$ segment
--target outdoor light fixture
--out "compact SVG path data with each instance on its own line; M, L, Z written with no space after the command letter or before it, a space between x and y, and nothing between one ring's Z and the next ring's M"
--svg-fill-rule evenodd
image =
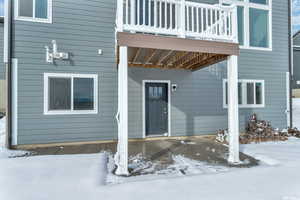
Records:
M177 88L177 84L172 84L171 89L172 87L172 92L176 92Z
M62 52L58 52L57 47L57 45L56 40L52 40L52 45L53 45L52 49L52 53L50 52L50 48L47 46L45 46L46 50L46 62L51 63L56 59L61 60L68 60L69 58L69 53Z

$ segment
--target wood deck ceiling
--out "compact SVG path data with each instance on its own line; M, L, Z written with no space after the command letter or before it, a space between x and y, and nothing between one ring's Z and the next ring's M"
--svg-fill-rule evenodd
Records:
M217 63L226 59L228 55L208 53L190 52L183 51L165 50L156 49L140 48L130 47L128 54L128 66L131 67L154 68L171 69L177 69L192 70L192 71L201 69L207 66Z
M229 55L238 55L239 51L238 44L221 42L186 39L180 38L140 34L124 33L118 33L118 46L128 46L128 66L131 67L154 68L171 69L181 69L195 71L216 63L226 60Z

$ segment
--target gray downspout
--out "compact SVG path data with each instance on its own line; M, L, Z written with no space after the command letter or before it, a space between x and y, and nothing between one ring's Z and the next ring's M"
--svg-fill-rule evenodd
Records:
M11 60L11 56L12 50L11 52L12 36L11 38L12 28L11 24L12 18L12 0L5 0L5 6L4 4L5 9L4 24L4 63L6 70L6 86L7 90L6 97L6 146L9 150L11 148L12 140L12 107L11 103L12 97L12 77Z
M292 92L292 88L293 74L292 67L293 63L292 56L293 51L292 46L292 0L288 0L288 26L289 50L289 65L290 83L290 118L290 126L292 129L293 125L293 111Z

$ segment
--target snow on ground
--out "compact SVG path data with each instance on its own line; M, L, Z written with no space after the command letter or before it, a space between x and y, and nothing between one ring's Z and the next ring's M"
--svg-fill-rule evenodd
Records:
M3 147L4 147L5 143L5 127L6 119L4 116L1 120L0 118L0 148Z
M0 200L37 200L70 199L74 200L85 199L92 200L96 199L121 200L174 199L187 200L194 199L217 200L221 199L230 200L300 200L300 175L299 171L300 167L300 139L292 138L285 142L272 142L260 144L241 145L243 151L256 157L262 159L262 163L259 167L238 169L239 168L226 168L229 170L220 170L216 173L211 173L214 169L207 171L201 171L199 167L204 164L179 156L175 158L176 167L184 167L188 166L192 169L190 174L177 176L147 175L144 180L141 175L135 179L131 176L130 181L117 184L111 184L105 185L105 180L108 174L107 165L107 155L104 153L84 155L38 156L15 158L0 158Z
M300 128L300 98L294 98L293 101L293 120L294 126L298 128L299 130Z
M6 139L5 134L5 128L6 118L4 117L0 119L0 160L1 158L16 157L26 155L30 154L28 153L30 152L22 151L12 151L5 148L5 143Z

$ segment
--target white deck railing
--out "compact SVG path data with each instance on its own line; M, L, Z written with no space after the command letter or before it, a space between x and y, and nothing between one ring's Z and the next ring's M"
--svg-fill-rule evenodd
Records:
M140 32L157 34L170 35L181 37L192 37L197 39L210 40L219 40L224 41L237 42L237 10L236 6L227 6L204 4L183 0L118 0L117 23L117 27L118 31Z

